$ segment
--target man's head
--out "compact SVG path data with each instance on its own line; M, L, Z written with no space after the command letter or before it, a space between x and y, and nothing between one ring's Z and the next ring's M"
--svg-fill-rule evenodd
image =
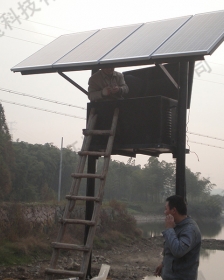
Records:
M174 195L169 197L166 199L165 212L164 210L165 215L169 215L170 214L175 217L176 216L180 215L181 216L186 216L187 214L187 208L186 204L184 200L181 196L177 195Z
M104 68L102 69L101 69L103 73L107 75L108 76L112 76L113 72L114 72L114 68Z

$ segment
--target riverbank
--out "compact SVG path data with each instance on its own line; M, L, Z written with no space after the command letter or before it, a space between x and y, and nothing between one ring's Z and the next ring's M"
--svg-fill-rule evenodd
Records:
M147 222L145 223L149 222L164 221L164 215L158 215L154 214L150 215L143 215L139 214L137 215L133 215L135 219L137 222L138 223L142 223Z
M117 245L115 244L111 249L94 249L92 257L92 276L97 276L102 264L106 264L110 265L110 271L108 279L113 280L121 280L136 279L140 280L147 276L151 276L157 265L161 262L162 258L161 254L163 245L163 237L159 236L145 239L144 238L140 238ZM49 260L37 260L30 265L22 266L0 267L0 279L7 280L43 280L45 268L49 266ZM74 270L82 258L78 257L75 258L71 255L67 256L64 256L59 259L59 265L61 269L67 269ZM202 249L219 250L224 250L224 240L206 239L202 241Z

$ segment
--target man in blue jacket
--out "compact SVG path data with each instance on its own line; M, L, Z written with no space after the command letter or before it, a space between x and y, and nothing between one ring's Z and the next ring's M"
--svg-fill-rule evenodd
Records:
M187 209L186 204L184 200L181 196L175 195L167 198L164 212L166 216L165 221L166 231L165 229L162 233L165 240L164 245L163 258L163 262L156 268L155 275L157 276L161 276L163 280L197 280L198 268L199 264L199 260L201 241L201 235L200 231L196 222L187 215Z

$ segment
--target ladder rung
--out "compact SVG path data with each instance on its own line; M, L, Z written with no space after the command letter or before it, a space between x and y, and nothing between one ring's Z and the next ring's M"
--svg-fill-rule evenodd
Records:
M98 197L84 196L78 196L66 195L66 199L71 200L78 200L93 201L99 202L102 200Z
M95 130L83 129L83 133L85 136L94 135L109 135L109 136L113 135L113 131L111 130Z
M53 248L58 249L76 250L79 251L87 251L87 253L90 249L89 247L78 245L65 243L53 242L52 243Z
M48 268L46 268L45 271L46 274L50 274L65 275L79 277L83 277L84 275L84 273L79 271L77 271L63 270Z
M94 156L105 156L106 157L110 155L105 152L90 151L81 151L77 153L81 156L87 156L85 155Z
M79 173L74 173L70 175L74 178L92 178L101 179L101 180L105 178L105 176L99 174L95 174Z
M94 226L95 224L95 222L93 221L88 220L72 219L61 219L60 222L64 224L66 223L67 224L81 224L85 225Z

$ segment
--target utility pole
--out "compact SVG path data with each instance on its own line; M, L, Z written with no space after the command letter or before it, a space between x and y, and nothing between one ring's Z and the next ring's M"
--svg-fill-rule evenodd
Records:
M58 202L60 202L61 187L61 179L62 165L62 156L63 142L63 137L62 137L61 141L61 145L60 160L59 174L59 178L58 193Z
M17 124L17 122L13 121L14 122L9 122L10 128L9 126L9 130L12 140L13 138L13 131L17 129L15 127L14 129L14 124Z

